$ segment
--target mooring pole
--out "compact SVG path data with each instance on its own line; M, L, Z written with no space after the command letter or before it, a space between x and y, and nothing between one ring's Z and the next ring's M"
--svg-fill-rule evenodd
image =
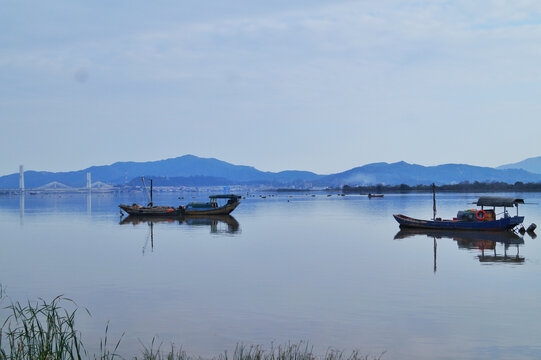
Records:
M435 187L435 183L432 184L433 194L433 219L435 222L436 218L436 212L437 214L436 206L436 202Z

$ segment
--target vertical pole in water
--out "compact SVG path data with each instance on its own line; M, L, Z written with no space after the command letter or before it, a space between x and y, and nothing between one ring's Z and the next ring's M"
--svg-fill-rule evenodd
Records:
M436 218L436 212L437 214L436 207L436 202L435 187L435 183L432 184L433 194L433 219L435 222Z
M150 183L150 205L152 208L153 204L153 181L151 178Z

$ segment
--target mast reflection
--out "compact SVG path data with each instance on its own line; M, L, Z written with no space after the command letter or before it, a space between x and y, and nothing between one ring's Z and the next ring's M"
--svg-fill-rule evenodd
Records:
M173 218L169 217L143 216L129 216L121 220L120 224L123 225L128 224L137 225L143 223L151 225L158 223L178 223L178 225L184 224L188 226L210 226L210 232L214 234L219 234L223 233L232 234L238 233L240 229L240 225L236 219L229 215L198 215L196 216L189 216ZM225 224L226 228L224 229L219 226L221 224Z
M487 264L503 263L524 264L525 258L520 255L519 247L524 244L524 238L510 231L487 232L469 231L436 230L420 229L401 229L394 237L395 240L404 239L416 236L426 236L434 239L434 272L436 272L437 265L436 262L437 244L436 239L445 238L455 240L459 249L475 250L479 250L480 254L477 257L479 262ZM513 255L509 255L508 251L510 247L515 247L517 252ZM499 243L503 249L503 254L498 254L497 249Z
M158 223L165 223L182 225L184 224L189 227L200 226L198 227L210 226L210 234L237 234L240 230L240 225L236 219L229 215L197 215L199 216L171 217L143 216L128 216L120 221L120 225L125 225L130 224L134 226L137 226L141 224L147 224L151 230L143 247L143 255L145 252L150 239L151 251L153 251L154 245L154 225Z

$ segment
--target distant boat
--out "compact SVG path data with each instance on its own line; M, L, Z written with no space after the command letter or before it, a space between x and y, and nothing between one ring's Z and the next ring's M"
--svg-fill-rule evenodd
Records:
M382 194L373 194L369 193L368 196L368 198L382 198L385 196Z
M184 213L186 216L195 215L228 215L240 204L239 200L241 196L229 194L225 195L213 195L209 196L209 202L192 202L188 204L184 207ZM218 205L218 199L227 199L227 202L223 205Z
M518 204L524 204L524 199L520 199L501 197L485 196L479 198L476 205L481 207L481 209L474 209L458 211L456 218L449 220L438 218L431 220L422 220L413 218L400 214L393 215L395 219L399 224L401 228L435 229L458 230L495 231L510 230L523 223L524 217L518 215ZM517 216L510 216L507 211L507 207L517 207ZM500 219L496 219L496 207L504 207L503 215ZM492 209L485 209L485 207L492 207Z

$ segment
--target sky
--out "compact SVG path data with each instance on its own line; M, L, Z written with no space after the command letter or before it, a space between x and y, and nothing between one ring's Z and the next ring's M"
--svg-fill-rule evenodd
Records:
M255 167L265 171L308 170L323 174L339 172L369 163L405 161L425 165L449 163L495 166L541 155L539 140L541 133L541 3L537 0L420 1L227 0L142 1L138 0L94 1L51 0L47 1L2 0L0 18L0 175L17 172L21 163L28 170L70 171L122 161L150 161L192 154Z

